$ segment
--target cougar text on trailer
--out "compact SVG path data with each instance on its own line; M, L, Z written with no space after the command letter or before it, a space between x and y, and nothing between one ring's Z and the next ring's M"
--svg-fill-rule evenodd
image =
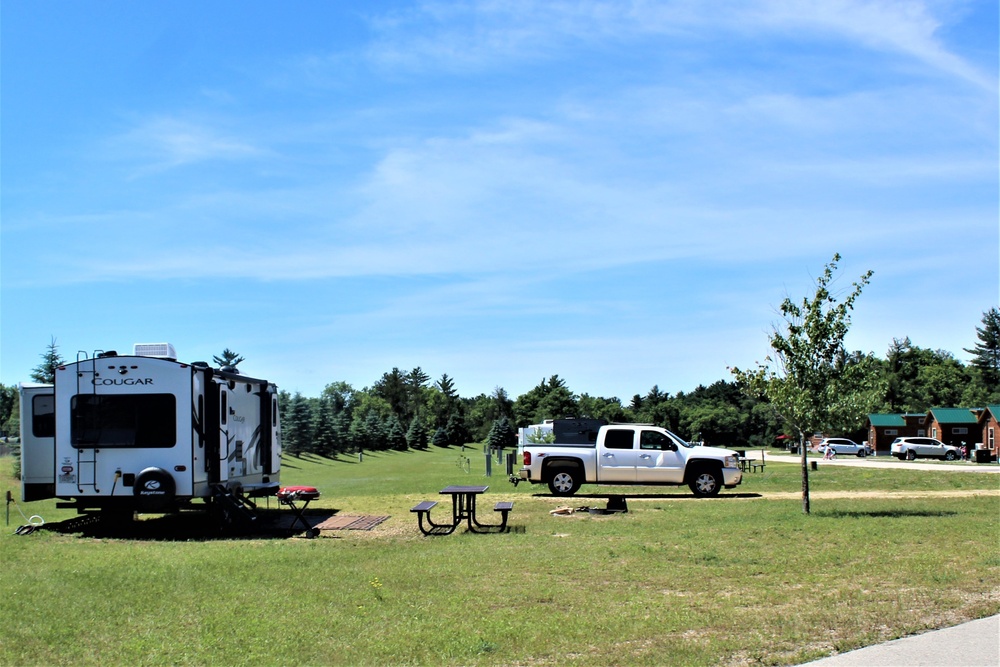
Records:
M221 504L224 517L254 504L249 498L276 494L279 487L280 442L277 388L267 381L243 376L234 369L212 369L205 363L178 363L172 344L137 344L131 357L111 352L78 355L78 361L57 368L50 409L55 418L51 436L25 440L22 448L23 468L34 475L23 487L22 496L26 501L55 496L81 512L88 510L159 513L188 508L194 498ZM44 388L22 387L22 398L29 394L43 411L46 407ZM22 430L36 418L22 419ZM47 476L36 471L49 467Z

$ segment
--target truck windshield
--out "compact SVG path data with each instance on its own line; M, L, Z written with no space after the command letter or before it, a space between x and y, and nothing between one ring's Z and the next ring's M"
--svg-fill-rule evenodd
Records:
M71 400L71 445L77 448L106 447L130 448L173 447L176 441L176 396L169 394L87 395L75 395Z
M667 430L667 434L678 444L686 448L692 448L696 445L694 445L681 438L675 434Z

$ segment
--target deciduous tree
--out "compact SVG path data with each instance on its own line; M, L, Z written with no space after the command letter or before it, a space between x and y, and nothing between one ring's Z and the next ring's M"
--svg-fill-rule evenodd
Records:
M783 421L800 435L803 512L810 512L808 471L805 442L805 435L838 427L846 414L854 414L860 419L878 405L885 392L885 386L870 355L857 363L845 363L844 339L850 327L850 314L857 299L873 274L871 270L862 275L842 301L831 291L840 256L836 253L817 281L814 295L797 303L787 297L780 306L783 319L781 329L776 325L768 338L772 352L753 370L730 369L741 387L750 394L765 397Z

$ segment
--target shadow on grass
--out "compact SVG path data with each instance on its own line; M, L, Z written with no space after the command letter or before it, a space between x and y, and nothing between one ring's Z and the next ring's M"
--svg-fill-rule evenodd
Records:
M588 493L582 494L578 493L571 496L559 496L549 493L536 493L531 495L534 497L572 499L596 499L607 500L611 497L622 497L628 499L658 499L681 500L722 500L733 499L762 498L760 493L730 493L707 497L696 496L691 493L654 493L650 494L630 493L608 493Z
M892 518L925 517L936 518L953 516L957 516L959 513L955 511L945 510L922 510L899 508L901 509L883 510L857 511L838 510L828 511L819 511L813 512L816 516L832 518Z
M304 534L305 530L300 521L293 527L295 516L291 511L275 509L258 509L254 523L238 527L222 528L215 517L208 511L192 511L173 514L155 515L133 520L90 514L78 516L61 522L44 524L43 530L92 539L112 539L142 541L196 541L286 539ZM340 510L332 509L318 509L314 511L307 510L302 515L311 526L315 526L335 515Z

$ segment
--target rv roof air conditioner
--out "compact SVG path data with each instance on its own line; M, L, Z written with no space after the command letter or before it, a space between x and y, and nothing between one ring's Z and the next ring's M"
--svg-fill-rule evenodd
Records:
M136 343L134 346L134 356L150 357L166 359L176 361L177 357L175 349L173 345L169 343Z

